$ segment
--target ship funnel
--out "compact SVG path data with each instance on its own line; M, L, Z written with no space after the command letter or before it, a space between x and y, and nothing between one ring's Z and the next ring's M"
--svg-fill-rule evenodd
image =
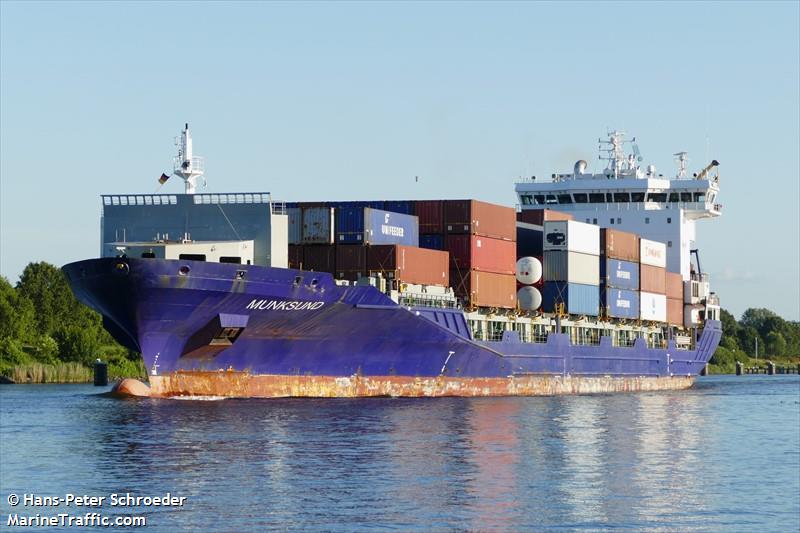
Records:
M574 168L574 172L575 176L583 175L584 174L587 167L587 162L584 160L579 160L575 163Z

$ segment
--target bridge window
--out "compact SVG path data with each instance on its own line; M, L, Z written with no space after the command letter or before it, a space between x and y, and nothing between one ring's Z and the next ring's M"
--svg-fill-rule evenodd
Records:
M694 193L694 201L697 202L705 202L705 194L703 193Z
M645 193L631 193L631 201L634 202L644 202Z
M557 196L559 204L569 204L573 203L572 198L570 194L560 194Z
M590 193L589 196L589 202L592 203L603 203L606 201L605 198L605 194L603 193Z
M613 195L612 193L607 193L606 196L606 201L609 202L614 202Z
M573 195L575 203L587 203L587 194L585 193L577 193Z
M530 195L521 195L521 201L523 205L532 205L532 196Z
M614 193L614 201L617 202L630 202L630 197L629 193Z
M692 193L680 193L681 201L684 202L691 202L692 200Z
M669 198L669 202L679 202L679 194L677 193L670 193Z
M535 204L540 205L544 205L545 203L545 196L543 195L534 195L534 200Z
M654 202L658 202L662 203L667 201L667 194L665 193L650 193L648 196L648 200Z
M547 196L546 194L546 204L556 204L557 202L556 196L552 194L548 194Z

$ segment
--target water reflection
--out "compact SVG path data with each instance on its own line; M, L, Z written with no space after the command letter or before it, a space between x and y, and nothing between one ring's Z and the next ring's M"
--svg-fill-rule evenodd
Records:
M190 497L185 509L151 508L143 511L150 519L149 531L192 529L232 531L257 530L351 531L381 525L400 530L596 530L610 527L640 530L797 530L800 525L800 457L799 382L774 377L764 385L743 387L722 379L684 392L550 398L319 400L227 400L215 402L140 400L120 401L91 395L92 387L0 387L0 492L17 492L106 494L129 491L142 495L175 494Z

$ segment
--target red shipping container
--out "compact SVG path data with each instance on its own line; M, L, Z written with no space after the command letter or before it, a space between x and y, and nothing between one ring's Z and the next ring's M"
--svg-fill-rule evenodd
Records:
M683 311L684 311L683 299L667 298L667 323L671 325L682 326L684 321Z
M473 270L506 274L516 274L516 243L511 241L497 239L474 235L458 235L448 234L445 239L445 248L450 254L450 264L452 269Z
M420 234L443 234L445 229L444 222L444 202L441 200L431 200L429 201L416 201L415 209L415 213L418 218Z
M668 299L678 299L683 300L683 279L680 273L666 272L666 294Z
M638 263L640 260L640 247L639 236L633 233L610 229L600 229L600 254L612 259L616 259Z
M548 209L529 209L516 213L516 220L518 221L536 225L543 226L544 221L554 221L573 220L574 218L571 214Z
M336 245L336 268L334 277L337 279L344 279L352 281L356 281L360 276L366 275L367 257L368 247L360 244L352 244L348 245Z
M336 251L334 245L303 245L303 269L311 271L324 272L333 274L335 270Z
M475 270L465 271L451 270L450 277L452 286L456 295L464 299L469 307L490 307L512 309L516 307L516 280L514 275L510 275L476 271Z
M456 234L473 234L512 241L516 241L516 218L514 209L494 204L473 200L446 200L444 204L444 218L447 233Z
M659 267L655 267L650 265L640 264L640 290L643 292L647 292L655 294L666 295L666 269Z
M370 274L374 272L382 272L387 278L409 283L432 285L449 286L449 256L448 252L401 245L379 245L369 247L367 263L367 269Z
M303 256L303 245L294 245L290 244L288 247L288 264L289 268L296 269L300 269L305 268Z

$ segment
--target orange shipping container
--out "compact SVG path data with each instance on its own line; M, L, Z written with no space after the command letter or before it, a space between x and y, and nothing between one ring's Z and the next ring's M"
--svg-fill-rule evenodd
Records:
M640 290L644 292L662 295L666 295L666 270L660 267L656 267L649 265L642 264L640 267Z
M475 200L447 200L444 205L445 229L448 234L473 234L511 241L516 241L516 226L515 209Z
M516 279L514 274L510 275L476 271L464 271L450 270L451 284L457 296L464 298L471 307L491 307L512 309L516 307Z
M449 286L449 256L448 252L401 245L379 245L369 247L367 266L369 273L382 272L387 278L409 283L432 285Z
M545 221L557 221L572 220L575 218L570 214L548 209L527 209L516 214L516 220L522 222L542 226Z
M681 299L667 298L667 323L671 325L682 326L684 321L684 307L682 297Z
M445 248L450 254L450 265L452 269L469 270L476 270L507 274L516 274L516 246L515 242L474 235L447 235L445 241Z
M635 234L612 229L600 229L600 253L608 258L636 262L640 262L640 249L639 236Z
M666 294L668 299L678 299L683 300L683 280L680 273L666 272Z

